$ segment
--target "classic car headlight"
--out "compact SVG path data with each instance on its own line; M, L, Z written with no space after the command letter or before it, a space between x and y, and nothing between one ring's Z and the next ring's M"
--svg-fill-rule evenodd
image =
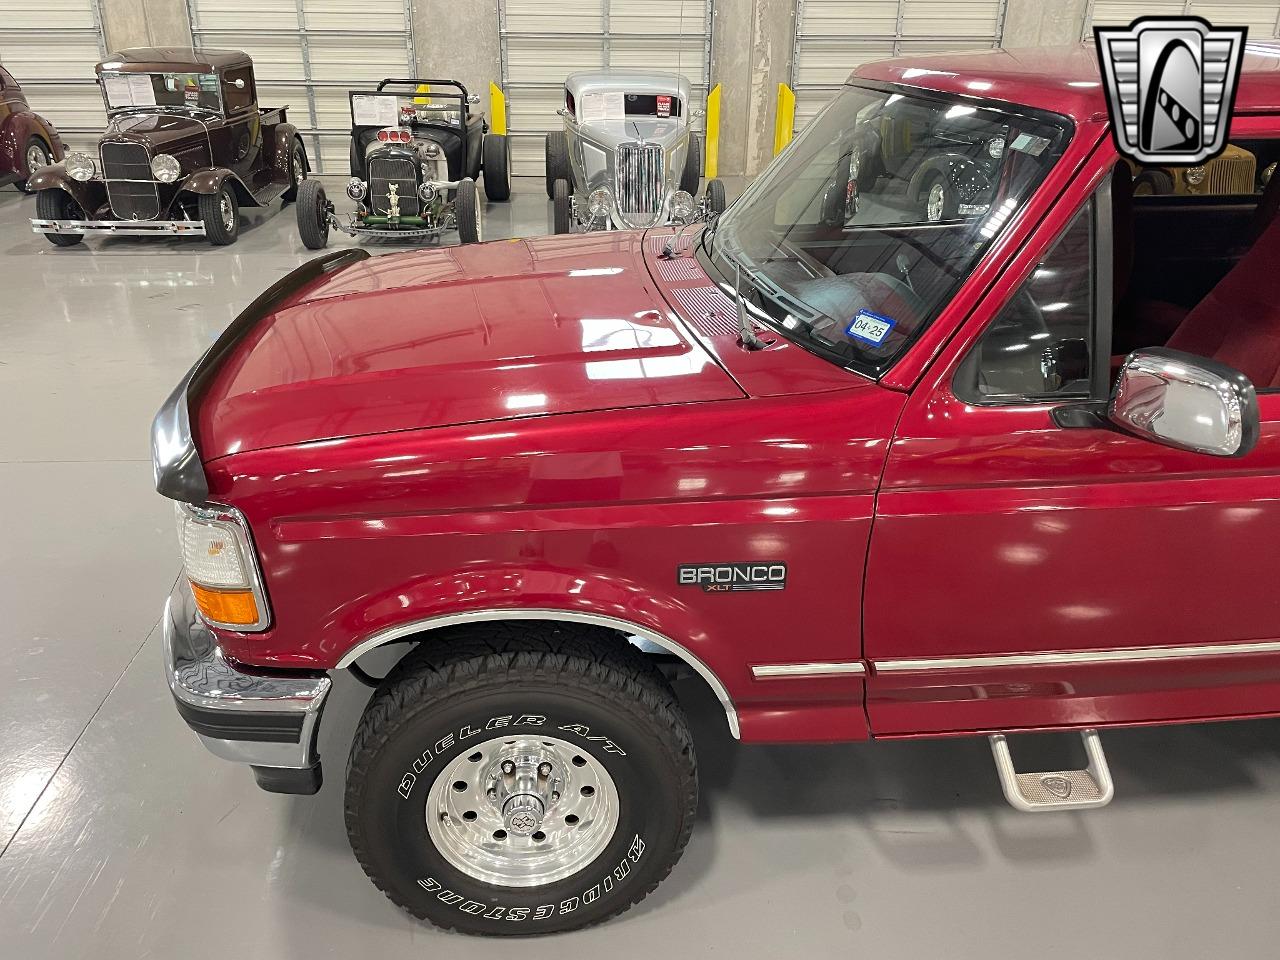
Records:
M430 182L423 182L418 189L418 195L424 203L430 203L435 197L437 192L435 186Z
M690 193L678 189L672 196L670 203L671 216L681 221L687 221L693 214L696 207L696 201Z
M173 156L165 154L158 154L151 161L151 170L156 179L163 183L171 183L177 180L181 173L181 167L178 161Z
M366 183L357 177L351 177L347 183L346 192L349 198L355 201L361 200L365 195L367 188Z
M608 188L598 188L590 193L588 199L588 212L593 217L597 217L607 215L612 205L612 196Z
M65 168L69 176L78 181L85 182L93 178L96 171L96 166L93 158L87 154L76 152L66 154L65 163Z
M196 507L180 503L176 505L177 528L184 571L190 583L198 609L210 625L242 631L262 630L268 625L269 617L255 556L249 537L247 524L240 512L228 507Z
M989 156L993 159L998 159L1002 157L1005 150L1006 142L1003 137L996 137L989 141L987 145L987 151Z
M1198 186L1203 182L1206 174L1206 167L1202 166L1193 166L1188 168L1183 172L1187 183L1193 186Z
M423 147L423 151L426 156L433 159L439 157L441 149L438 143L432 142L427 142Z

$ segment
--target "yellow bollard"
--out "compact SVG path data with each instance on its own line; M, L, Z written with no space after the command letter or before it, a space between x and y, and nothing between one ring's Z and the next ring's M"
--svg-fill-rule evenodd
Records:
M718 82L707 94L706 109L705 154L704 174L707 179L714 179L718 173L718 155L720 131L721 86Z
M499 86L491 82L489 88L491 108L491 115L489 127L490 132L503 135L507 134L507 116L505 96Z
M795 117L795 95L788 85L780 83L778 87L774 137L774 155L779 154L791 141L794 135Z

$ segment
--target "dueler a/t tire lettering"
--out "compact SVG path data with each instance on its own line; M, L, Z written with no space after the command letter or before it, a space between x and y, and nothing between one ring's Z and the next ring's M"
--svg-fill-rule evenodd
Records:
M612 632L552 624L515 622L464 628L432 636L398 664L370 700L356 732L348 766L344 814L355 856L375 884L394 902L417 917L442 927L473 934L507 936L561 932L602 922L643 899L672 869L688 841L697 809L696 763L686 718L665 680L643 656L622 645ZM617 826L599 854L571 875L532 887L483 882L453 865L434 844L426 828L427 794L443 770L508 736L569 742L574 752L605 768L618 794Z

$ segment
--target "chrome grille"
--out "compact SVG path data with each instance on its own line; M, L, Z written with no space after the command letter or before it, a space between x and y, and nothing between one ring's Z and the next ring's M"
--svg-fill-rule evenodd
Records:
M1206 176L1205 193L1219 195L1252 193L1254 189L1256 162L1252 155L1238 155L1234 156L1222 156L1206 163Z
M664 154L661 144L639 144L632 143L619 145L617 155L617 207L624 218L636 221L635 226L651 225L661 212L665 197L664 180Z
M158 188L151 171L149 153L145 145L129 142L103 142L100 147L100 158L111 208L116 217L125 220L148 220L158 217L160 210Z
M417 192L416 162L406 158L375 157L369 160L369 193L371 210L375 215L390 216L390 187L393 182L397 187L399 216L417 216L419 212L419 200Z

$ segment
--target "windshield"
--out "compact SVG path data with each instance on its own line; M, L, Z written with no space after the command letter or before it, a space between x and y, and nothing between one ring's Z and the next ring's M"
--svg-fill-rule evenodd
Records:
M162 73L113 73L103 72L102 77L102 88L109 112L124 109L154 108L199 110L220 113L222 108L218 76L211 73L170 72Z
M460 127L463 122L463 99L461 94L433 92L424 84L414 91L379 92L375 93L355 92L350 93L352 121L354 127L382 127L447 126Z
M883 373L939 314L1011 216L1029 197L1064 150L1070 128L1066 119L979 105L972 101L848 86L826 107L705 236L701 253L731 286L740 280L751 313L817 354L874 377Z

